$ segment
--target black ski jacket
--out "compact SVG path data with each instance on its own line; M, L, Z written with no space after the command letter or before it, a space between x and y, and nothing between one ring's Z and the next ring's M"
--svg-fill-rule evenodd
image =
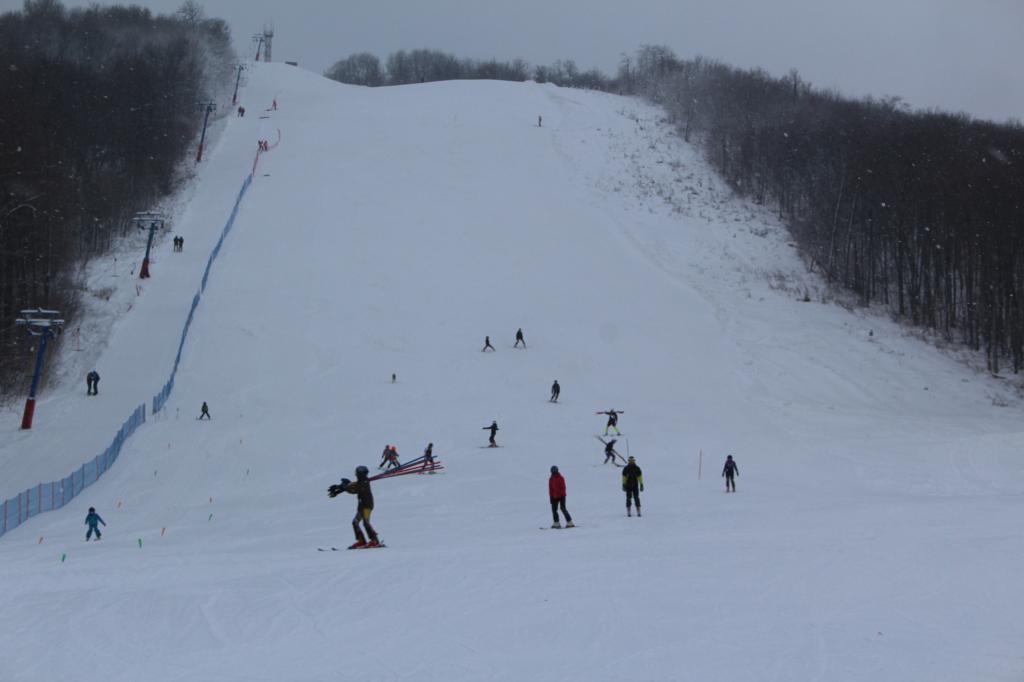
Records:
M722 476L729 476L738 475L738 467L734 460L727 460L725 464L723 469Z
M637 490L643 483L642 469L634 463L630 463L625 466L622 471L622 484L624 488L632 490Z
M350 483L345 489L347 493L356 494L358 502L358 509L368 509L372 510L374 507L374 502L369 480L358 480Z

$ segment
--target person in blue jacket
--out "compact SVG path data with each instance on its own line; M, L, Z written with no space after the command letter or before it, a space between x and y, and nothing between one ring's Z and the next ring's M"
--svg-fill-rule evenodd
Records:
M106 525L102 518L99 516L94 507L90 507L85 522L88 527L86 538L86 542L90 540L92 534L95 533L97 541L101 539L101 533L99 529L98 524Z

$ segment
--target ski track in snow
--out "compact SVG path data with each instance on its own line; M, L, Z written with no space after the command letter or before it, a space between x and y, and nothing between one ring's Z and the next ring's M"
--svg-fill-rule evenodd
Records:
M736 198L653 108L633 99L529 83L455 82L372 89L341 86L290 66L256 64L243 95L247 118L227 118L195 182L175 204L173 234L185 235L185 253L170 254L168 238L139 296L121 263L94 263L88 286L111 293L83 326L94 345L78 359L65 341L59 382L42 397L32 433L18 432L16 408L0 418L0 495L64 475L103 449L134 405L150 398L167 377L191 298L260 139L283 139L264 157L197 312L169 407L130 439L116 466L66 509L38 517L0 539L1 611L12 629L0 638L0 680L520 680L1011 680L1023 675L1019 522L1024 490L1019 403L1009 391L873 313L820 304L824 289L804 268L773 212ZM326 487L361 464L376 468L384 443L396 444L403 461L419 456L429 440L447 469L440 474L378 481L373 522L389 548L379 552L317 552L350 544L354 497L326 498ZM618 468L604 467L598 410L623 409L620 425L645 474L644 518L626 518ZM551 520L545 481L552 463L566 476L573 533L538 533ZM90 504L107 520L102 542L85 544L82 521ZM739 461L738 493L725 495L719 467L729 452ZM103 377L98 398L85 398L77 377L95 363ZM500 449L484 449L490 420L498 420ZM558 406L546 401L554 378L563 386ZM524 328L528 350L511 349L517 327ZM201 401L209 401L213 420L195 421ZM479 353L486 333L498 351ZM280 110L257 116L276 96Z

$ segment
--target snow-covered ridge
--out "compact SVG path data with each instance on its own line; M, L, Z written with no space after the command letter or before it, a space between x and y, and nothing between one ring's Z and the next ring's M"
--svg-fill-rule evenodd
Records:
M992 384L883 322L812 302L773 283L804 276L783 231L771 216L728 195L694 152L658 124L659 112L634 100L533 84L458 82L375 89L340 86L288 66L266 65L256 71L245 95L248 117L230 122L190 208L184 255L223 221L263 126L250 103L277 100L282 144L264 158L195 318L166 418L141 429L110 473L74 504L7 535L0 544L0 561L10 577L0 608L19 628L18 645L0 639L0 678L19 680L48 675L87 680L334 680L339 674L368 680L1005 679L1019 674L1019 588L1004 578L1024 568L1011 551L1022 498L1017 412L992 406ZM325 488L361 463L375 468L384 444L395 444L403 461L419 455L429 440L447 468L443 474L379 481L373 521L389 548L372 552L315 552L351 542L352 496L329 500ZM137 308L118 325L109 347L136 348L179 329L186 306L159 316L156 302L194 293L195 282L160 272L142 298L154 315ZM620 442L645 470L644 519L626 518L618 469L602 465L600 410L622 409ZM150 361L166 372L168 361L126 350L110 356L99 399L68 401L67 419L147 382ZM563 472L576 530L538 532L551 521L546 478L553 463ZM83 544L85 509L92 504L108 523L102 543ZM731 451L741 470L737 494L723 495L719 467ZM483 448L491 419L498 420L500 449ZM547 402L555 378L563 386L559 404ZM214 419L194 420L205 399ZM529 348L511 348L520 326ZM485 333L498 350L481 354Z

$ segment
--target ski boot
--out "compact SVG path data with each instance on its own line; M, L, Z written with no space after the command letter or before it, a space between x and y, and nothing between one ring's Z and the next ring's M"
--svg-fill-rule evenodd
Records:
M348 547L348 549L358 549L363 548L367 546L367 544L365 540L360 539Z
M559 521L555 521L552 525L551 528L556 529L561 529L562 527Z
M379 540L375 538L375 539L370 540L368 544L366 544L366 547L369 548L379 547L381 545L380 544Z
M637 512L637 517L641 517L642 516L641 511L639 506L638 505Z
M632 516L631 511L631 507L627 507L627 517L631 517Z
M568 521L566 525L566 528L574 528L575 526L575 525L572 521Z

